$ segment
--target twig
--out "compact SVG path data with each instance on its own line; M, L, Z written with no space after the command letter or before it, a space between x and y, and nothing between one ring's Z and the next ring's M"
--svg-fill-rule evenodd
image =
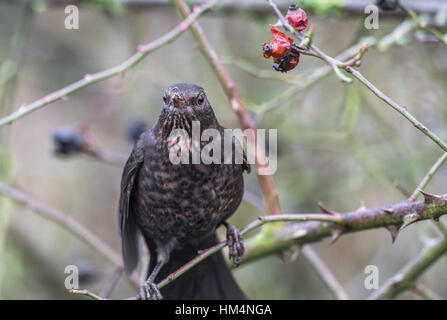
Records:
M307 245L302 248L302 252L308 261L316 272L320 278L328 288L334 297L339 300L348 300L349 298L342 285L338 281L322 259L319 256L312 247Z
M260 217L256 220L245 227L241 232L244 235L256 229L269 222L288 221L307 221L311 220L320 221L328 221L338 223L343 223L343 219L340 217L333 217L322 214L287 214L283 215L277 215ZM203 260L227 246L227 242L223 241L206 250L202 250L200 254L158 283L157 286L160 289L173 281L185 273ZM105 299L86 290L70 291L77 294L83 294L91 297L95 299ZM136 296L129 299L140 299Z
M255 14L265 14L269 12L269 6L258 0L220 0L218 6L218 12L232 14L239 11L247 10ZM359 14L364 14L365 7L373 3L373 0L354 0L332 1L325 0L329 10L331 4L335 12L346 13L358 17ZM114 0L128 9L143 10L153 10L157 8L164 8L169 6L169 0ZM442 2L435 0L406 0L406 6L419 13L426 13L433 14L439 11L442 6ZM83 0L47 0L48 5L55 6L64 6L68 4L81 4ZM317 1L300 1L297 3L302 3L307 10L314 10L321 6L321 2ZM384 17L388 18L401 17L404 13L398 10L381 12L381 18ZM288 0L281 0L277 1L279 8L286 9L294 1ZM201 0L192 0L187 3L194 4L198 4ZM16 2L32 1L34 0L15 0Z
M301 252L311 265L312 267L334 296L336 299L343 300L347 300L348 298L347 294L330 269L326 265L322 258L318 254L311 246L304 246ZM254 206L262 211L264 210L262 203L256 196L246 191L244 193L244 200L248 202Z
M407 109L407 108L398 104L382 92L377 88L363 76L360 72L356 70L351 67L347 67L346 70L350 73L362 83L379 98L398 112L406 118L410 122L419 130L433 141L440 147L445 151L447 151L447 144L433 132L424 125L411 114Z
M11 44L10 56L0 64L0 69L3 70L0 80L0 115L2 115L10 112L11 105L15 95L17 78L23 57L26 44L33 18L34 11L32 7L32 2L24 3L17 28L12 37ZM9 70L9 72L4 72L5 70Z
M387 50L391 45L399 41L406 35L410 32L414 30L417 26L415 22L410 19L406 19L408 20L405 20L399 25L389 34L378 41L377 46L378 50L383 51Z
M447 36L442 34L441 32L427 25L427 23L423 22L419 16L411 9L399 3L398 7L414 21L417 23L418 28L429 33L430 33L442 42L442 43L447 44Z
M117 266L119 267L116 267L112 274L107 278L104 286L100 292L99 295L105 298L108 298L118 283L123 273L123 267L121 266Z
M411 291L422 298L426 300L442 300L442 297L441 297L436 293L422 284L420 283L416 284L411 288Z
M201 14L215 5L218 0L209 0L199 7L191 14L186 17L184 21L179 24L172 30L156 40L145 45L140 45L137 52L132 56L117 66L89 75L85 75L84 78L44 97L30 104L21 107L16 111L3 118L0 119L0 127L13 122L49 104L59 100L66 96L92 84L118 75L122 75L141 61L148 55L158 49L170 43L179 37Z
M102 297L87 290L80 290L72 289L68 291L73 294L84 295L89 297L95 300L107 300L107 299Z
M118 267L122 266L122 260L119 254L118 254L108 245L99 238L91 231L70 216L63 212L53 208L34 199L20 190L11 187L1 182L0 183L0 193L15 200L45 218L56 223L85 243L105 258L109 262ZM130 282L134 287L138 288L139 284L135 277L129 277Z
M447 159L447 153L443 153L443 154L435 163L427 173L418 185L415 190L408 199L410 201L415 201L417 198L419 194L419 190L424 190L427 185L430 181L436 172L440 169Z
M202 53L209 63L214 71L230 102L233 110L237 116L242 129L251 129L254 134L254 141L248 141L256 146L257 141L256 132L256 126L253 120L250 116L239 94L239 92L225 67L220 61L218 56L206 37L201 27L198 22L193 22L189 28ZM267 207L268 214L279 214L281 211L278 193L272 176L268 175L257 174L258 181L263 192ZM179 12L184 18L191 12L183 0L172 0ZM255 161L258 168L267 163L263 149L260 145L255 154Z
M435 262L443 255L447 252L447 238L443 238L438 240L433 244L423 249L421 253L413 259L408 262L397 274L388 280L375 292L367 299L392 299L400 294L400 293L413 287L415 280Z

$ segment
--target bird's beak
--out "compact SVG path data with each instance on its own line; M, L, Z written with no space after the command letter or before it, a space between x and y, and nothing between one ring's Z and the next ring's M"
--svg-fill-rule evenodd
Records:
M172 100L173 106L177 108L181 108L185 101L178 93L175 93L172 98Z

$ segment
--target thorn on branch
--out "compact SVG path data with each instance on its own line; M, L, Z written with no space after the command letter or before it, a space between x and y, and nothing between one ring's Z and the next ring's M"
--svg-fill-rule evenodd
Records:
M359 207L356 211L358 212L362 212L366 210L366 207L364 201L361 201L361 203Z
M405 228L415 222L421 219L420 215L419 214L415 212L416 213L411 213L404 216L403 221L403 223L399 229L399 231L403 230Z
M393 209L389 208L384 208L383 211L388 214L393 214L394 213Z
M391 226L387 226L386 228L390 233L392 241L393 245L394 244L397 237L400 231L399 227L394 225L389 225Z
M342 228L334 228L332 231L332 235L330 243L332 244L336 242L341 236L343 233L343 232Z
M318 202L318 205L322 212L327 214L335 216L336 216L341 214L331 209L326 206L321 202Z
M442 198L441 196L429 193L422 190L419 190L420 193L424 196L424 200L425 204L429 205L435 203L440 199Z

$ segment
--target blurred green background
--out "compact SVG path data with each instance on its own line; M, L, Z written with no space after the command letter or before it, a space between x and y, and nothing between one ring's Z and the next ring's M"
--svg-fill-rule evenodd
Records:
M202 16L199 21L217 52L226 61L250 62L257 70L267 70L272 79L264 79L251 75L232 63L227 65L245 103L259 121L258 128L278 128L279 160L275 179L284 212L318 212L317 202L321 201L339 212L355 210L363 200L367 208L403 201L406 197L394 186L398 183L411 192L440 155L442 150L403 118L358 83L344 84L332 73L312 85L297 91L289 98L274 104L269 112L260 114L264 104L296 85L280 81L275 77L306 76L325 64L318 59L302 56L299 66L287 75L280 75L271 68L272 61L262 58L261 45L271 39L268 24L277 20L270 12L255 14L248 10L218 11ZM133 119L143 119L152 125L158 117L164 89L175 82L193 82L204 87L220 122L226 127L235 128L239 126L221 87L190 34L186 32L175 42L153 53L123 77L117 77L95 84L46 107L0 130L0 179L23 189L35 198L67 213L88 227L119 252L120 244L117 228L117 206L122 169L83 156L61 159L53 155L51 134L60 127L87 126L89 138L103 150L126 157L133 146L125 137L125 127ZM0 1L0 58L3 96L2 116L92 73L117 65L133 54L140 43L148 43L170 30L182 20L173 6L126 8L109 1L92 1L80 4L80 30L64 29L64 6L36 0L28 13L24 13L24 1ZM74 299L64 287L65 265L78 265L82 274L80 287L99 292L115 269L95 252L61 228L13 202L0 197L0 299ZM441 44L418 41L412 32L382 53L373 47L365 56L360 70L366 77L440 136L447 137L447 48ZM434 235L431 222L421 222L407 228L392 246L389 233L384 229L344 235L332 246L328 240L311 245L325 261L352 298L363 299L372 292L364 288L365 267L371 264L379 266L381 284L420 251L425 241ZM300 256L294 261L277 255L242 266L233 273L250 298L267 299L332 299L331 295L306 260ZM314 1L318 10L309 10L309 22L314 28L314 43L330 55L336 55L366 36L380 38L390 33L404 20L403 16L381 18L379 30L366 30L363 25L364 13L346 14L341 8L325 8L327 1ZM421 282L447 299L447 261L444 256L421 278ZM264 213L244 202L230 221L241 228ZM436 193L447 193L447 169L442 167L426 190ZM122 278L111 298L121 298L136 294L135 290ZM18 73L13 89L4 85L16 69L8 61L17 55L12 48L19 48ZM255 175L246 176L246 190L262 196ZM404 293L400 298L419 298L411 293Z

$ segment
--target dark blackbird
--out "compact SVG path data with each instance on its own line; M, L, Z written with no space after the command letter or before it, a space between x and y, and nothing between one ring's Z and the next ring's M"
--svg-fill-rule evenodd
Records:
M221 134L222 146L224 142L224 129L217 120L203 88L193 84L174 84L165 91L161 113L157 122L140 136L124 168L121 185L121 196L119 206L119 223L125 272L130 274L138 263L140 255L139 244L139 234L143 237L150 253L149 277L140 290L140 298L145 299L234 299L247 299L235 281L221 253L214 254L159 291L156 284L168 275L177 270L197 255L199 250L203 250L217 243L216 228L220 225L227 226L227 239L230 259L237 265L240 261L244 248L241 235L235 227L225 222L237 209L243 196L243 172L251 170L244 154L243 161L236 162L234 156L230 164L219 163L175 164L169 159L170 149L178 141L169 137L174 129L184 129L187 133L188 156L190 160L196 142L203 146L203 142L191 140L193 121L199 121L201 134L205 129L215 129ZM230 137L234 153L240 146L234 137Z

